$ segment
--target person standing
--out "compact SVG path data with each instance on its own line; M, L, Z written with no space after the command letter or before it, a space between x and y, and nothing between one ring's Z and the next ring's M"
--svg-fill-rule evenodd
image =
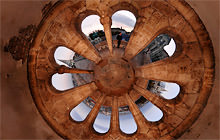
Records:
M117 35L118 45L117 47L118 49L121 43L122 37L122 33L118 34L120 35Z

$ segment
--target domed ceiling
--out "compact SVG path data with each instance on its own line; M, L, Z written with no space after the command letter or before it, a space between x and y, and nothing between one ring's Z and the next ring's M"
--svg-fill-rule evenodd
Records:
M38 31L29 53L28 64L29 82L34 100L41 114L51 127L63 138L76 139L170 139L177 138L187 130L199 116L206 104L213 85L214 73L214 61L212 44L207 31L198 16L194 11L186 2L174 0L162 1L118 0L74 0L72 1L59 1L47 12L38 27ZM116 12L121 10L127 10L134 14L136 22L133 32L115 28L111 28L113 16ZM83 33L81 26L84 19L91 15L98 15L103 26L104 31L97 32L98 37L94 34L88 36ZM58 55L61 56L69 55L71 58L67 60L56 59L56 55L59 51L59 47L68 50L63 54ZM68 79L71 84L64 89L60 89L59 85L66 82ZM122 33L122 40L119 46L116 37L119 33ZM54 84L53 79L59 80L59 83ZM64 79L60 78L62 74L67 76ZM175 46L171 50L169 43Z

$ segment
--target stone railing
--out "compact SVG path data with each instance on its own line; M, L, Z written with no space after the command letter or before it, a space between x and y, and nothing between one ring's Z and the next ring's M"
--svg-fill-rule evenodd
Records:
M108 48L107 41L103 41L95 45L95 48L99 51L103 50L104 49ZM128 42L122 40L120 46L120 48L125 48L126 47ZM118 41L117 40L113 40L113 48L117 47Z

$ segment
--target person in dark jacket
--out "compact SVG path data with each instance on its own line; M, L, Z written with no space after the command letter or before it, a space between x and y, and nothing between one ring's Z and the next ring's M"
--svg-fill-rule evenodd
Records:
M122 37L122 33L118 34L120 35L117 35L118 45L117 47L118 49L121 43Z

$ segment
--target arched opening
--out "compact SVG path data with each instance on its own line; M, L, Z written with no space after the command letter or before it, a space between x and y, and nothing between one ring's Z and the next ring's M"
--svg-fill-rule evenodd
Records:
M106 40L106 39L103 26L100 22L100 17L97 15L89 15L91 16L87 16L82 22L81 27L82 31L90 42L92 43L96 50L97 49L99 52L102 48L101 49L98 45L98 44Z
M87 98L74 108L71 110L70 114L71 118L75 121L80 122L84 121L92 109L95 105L95 101L90 97L87 97Z
M132 12L125 10L120 10L116 12L112 15L112 24L111 28L118 28L123 29L122 31L126 30L124 31L128 32L132 32L135 26L136 22L136 18Z
M64 65L71 68L75 68L88 70L92 70L94 66L94 62L93 62L78 54L64 46L60 46L55 50L54 54L54 58L57 64L60 65Z
M64 65L68 67L71 67L71 61L75 54L75 52L71 50L64 46L60 46L55 50L54 54L54 58L57 64L60 65Z
M174 55L176 49L176 45L174 39L169 36L170 35L164 34L160 34L139 53L132 59L132 62L134 66L140 66L155 62L173 56L173 53Z
M153 122L159 121L163 116L163 112L156 106L150 102L145 98L142 96L135 102L144 116L148 121Z
M94 122L93 127L96 132L101 133L107 133L110 128L111 114L111 109L112 111L111 107L109 107L101 106L100 110Z
M97 15L91 15L87 16L82 22L81 27L82 32L87 36L89 36L89 34L95 31L101 30L103 31L104 29L101 23L100 22L100 17Z
M60 46L55 50L54 54L54 58L57 64L60 65L64 65L67 67L71 68L75 68L87 70L93 70L94 66L94 63L91 61L78 54L64 46ZM67 73L59 74L57 73L52 76L51 81L52 85L58 90L62 91L66 90L79 86L92 82L94 78L93 79L93 74L89 74L71 73Z
M137 130L137 125L131 112L130 111L129 107L127 106L122 106L124 107L119 107L119 124L120 130L126 134L132 134L136 132Z
M170 58L172 55L173 55L176 49L176 45L174 40L172 37L168 45L164 46L164 50L166 51Z
M147 89L153 93L154 93L158 95L163 97L164 98L169 100L172 99L176 98L180 92L180 87L179 85L175 83L167 82L159 81L149 80L148 84Z
M136 23L136 18L132 12L125 10L120 10L116 12L112 15L112 24L111 28L112 34L113 43L114 47L124 48L126 44L129 40ZM119 44L117 43L120 42Z
M64 91L69 89L74 88L74 85L72 81L72 74L67 73L61 74L56 73L56 74L53 75L51 80L52 82L53 87L58 90L60 91Z
M74 74L70 73L66 73L60 74L57 73L53 75L51 79L52 84L54 88L60 91L68 90L69 89L84 85L89 83L93 81L93 75L91 74L84 74L72 73Z

